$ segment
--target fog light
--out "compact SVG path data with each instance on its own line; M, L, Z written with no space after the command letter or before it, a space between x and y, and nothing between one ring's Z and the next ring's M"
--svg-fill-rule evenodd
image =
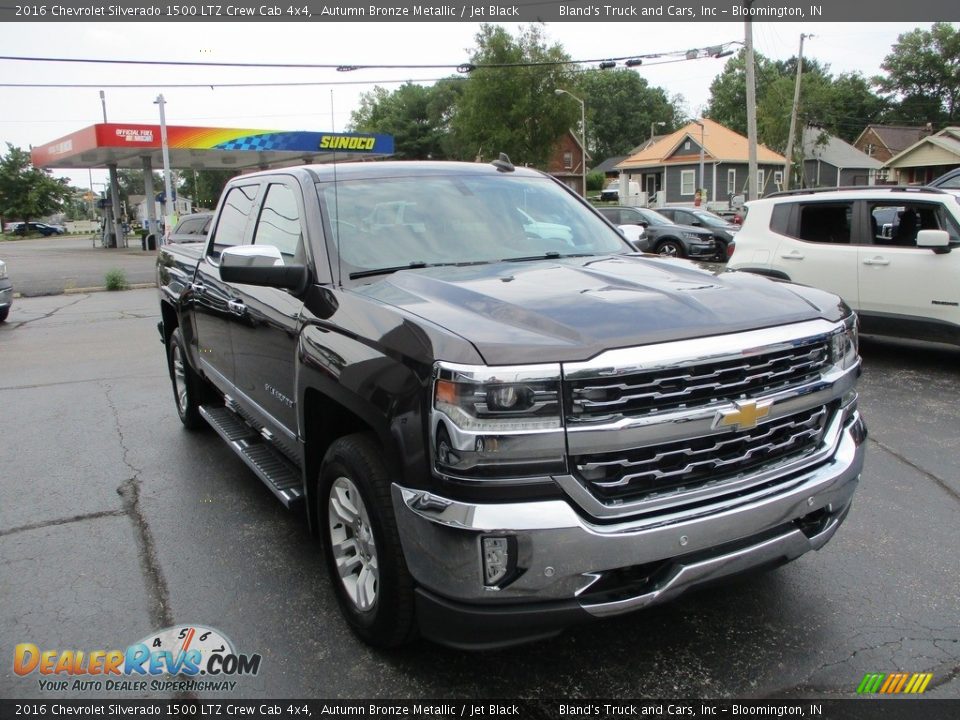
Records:
M484 571L484 583L489 586L496 585L507 575L510 565L510 544L507 537L483 537L482 542L482 547Z

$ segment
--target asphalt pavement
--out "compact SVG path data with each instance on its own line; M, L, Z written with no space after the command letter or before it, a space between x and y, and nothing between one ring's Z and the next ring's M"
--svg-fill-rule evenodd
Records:
M78 290L104 287L106 273L114 268L122 270L128 283L132 285L155 283L156 251L143 251L139 238L130 238L128 248L105 248L95 245L93 236L52 236L17 240L0 241L0 260L6 261L15 292L25 296L54 295Z
M43 691L37 675L17 676L10 661L17 643L33 643L42 649L120 650L163 627L191 624L218 628L242 652L263 655L260 674L240 678L231 698L583 698L708 697L850 698L867 672L933 672L926 697L960 698L960 574L957 561L960 494L956 459L960 453L960 350L865 341L861 405L870 430L865 471L850 516L829 545L777 570L692 594L661 607L570 630L554 640L498 652L464 653L421 642L400 651L376 652L359 643L341 620L318 547L301 515L288 512L212 431L186 432L178 421L157 329L159 309L155 290L20 298L0 331L0 449L0 684L0 698L90 697L88 691ZM158 696L150 692L100 693L114 697Z

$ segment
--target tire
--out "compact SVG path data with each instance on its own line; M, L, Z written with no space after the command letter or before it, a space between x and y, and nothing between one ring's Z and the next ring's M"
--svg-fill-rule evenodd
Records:
M384 648L395 647L411 641L416 633L414 618L414 584L405 563L392 506L389 477L382 460L383 450L370 434L355 434L338 439L330 446L321 466L317 497L319 524L323 541L323 548L333 586L342 612L352 630L369 645Z
M668 239L659 243L656 250L657 254L664 256L682 258L686 256L682 245L679 241Z
M0 309L0 322L4 322L7 318L9 313L10 308L9 306L2 309Z
M188 429L193 430L199 429L205 426L205 422L200 414L199 409L203 395L204 381L190 365L185 353L186 346L181 330L178 326L170 336L168 343L168 365L178 414L183 425Z

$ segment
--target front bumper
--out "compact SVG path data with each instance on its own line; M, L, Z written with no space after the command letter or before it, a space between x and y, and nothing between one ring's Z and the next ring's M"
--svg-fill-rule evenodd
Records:
M692 258L713 257L718 251L718 245L712 241L705 243L696 241L692 241L687 244L686 249L688 256Z
M13 291L11 283L8 281L0 281L0 309L2 309L11 306L13 298Z
M863 464L865 429L857 411L846 419L834 452L828 459L791 477L774 492L758 497L745 496L666 517L648 516L606 524L590 521L565 500L488 504L464 503L393 484L393 502L408 568L417 582L422 634L441 643L464 647L499 647L548 636L577 621L620 614L669 600L690 588L749 570L776 566L824 545L833 535L849 510ZM497 587L484 586L480 538L486 535L516 537L516 570L507 584Z

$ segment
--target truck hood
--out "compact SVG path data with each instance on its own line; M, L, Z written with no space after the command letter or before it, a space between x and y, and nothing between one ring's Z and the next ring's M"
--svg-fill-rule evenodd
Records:
M488 365L578 361L590 358L605 350L735 332L819 318L838 319L848 312L837 296L770 280L747 273L724 273L717 276L686 261L626 255L617 255L457 267L441 267L399 271L353 291L434 323L472 343Z

